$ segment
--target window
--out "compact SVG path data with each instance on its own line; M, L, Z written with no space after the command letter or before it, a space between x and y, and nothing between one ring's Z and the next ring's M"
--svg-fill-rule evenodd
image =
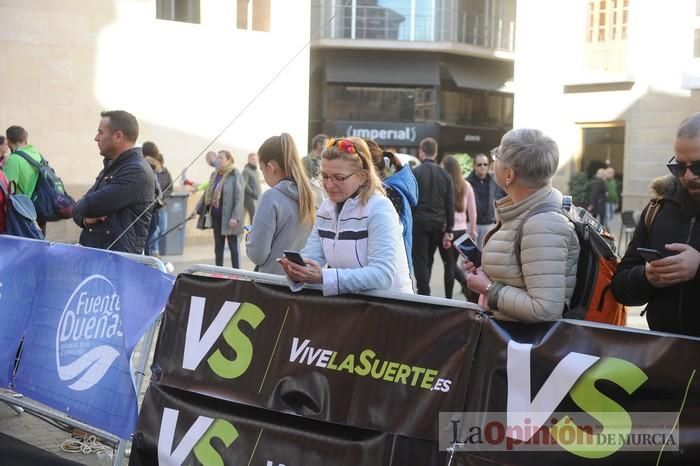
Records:
M238 29L269 32L270 28L270 0L237 0L237 13L236 24Z
M195 23L200 23L200 0L157 0L156 5L156 18L159 19Z
M629 0L594 0L588 2L588 15L587 42L592 43L623 41L627 39L627 28L628 22Z
M434 93L428 92L421 88L414 88L349 86L341 85L328 85L327 106L327 113L326 118L330 120L345 120L387 122L411 122L434 121L436 104L433 98Z
M441 102L441 116L440 120L448 124L468 126L478 126L491 127L498 126L507 127L512 126L513 118L513 96L506 94L488 94L482 91L457 91L441 90L440 94Z

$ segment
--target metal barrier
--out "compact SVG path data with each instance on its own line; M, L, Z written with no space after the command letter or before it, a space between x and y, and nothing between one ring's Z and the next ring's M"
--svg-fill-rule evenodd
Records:
M256 282L284 286L289 286L285 276L224 267L200 264L196 264L186 268L183 273L206 275L221 278L245 279ZM364 291L351 294L371 296L411 302L422 303L454 307L460 307L473 310L482 313L486 312L479 306L469 302L455 300L415 294L415 295L385 291ZM306 284L305 289L312 289L321 290L321 286L314 284Z
M125 455L127 441L121 439L115 435L72 418L58 411L28 399L18 398L8 393L0 393L0 402L6 403L19 414L24 410L51 419L94 435L114 445L115 451L113 462L113 466L119 466ZM138 352L138 356L134 368L134 384L138 397L154 342L156 333L161 321L160 316L142 338L132 354L132 361ZM161 260L155 257L119 252L114 253L137 262L167 273L167 269Z

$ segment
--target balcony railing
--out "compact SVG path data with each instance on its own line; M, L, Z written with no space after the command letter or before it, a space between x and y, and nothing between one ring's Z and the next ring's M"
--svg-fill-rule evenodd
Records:
M455 42L498 50L514 51L515 19L503 16L497 17L461 11L456 8L436 8L432 9L406 8L390 8L379 6L345 5L339 0L313 0L312 5L312 36L324 39L358 39L404 41Z

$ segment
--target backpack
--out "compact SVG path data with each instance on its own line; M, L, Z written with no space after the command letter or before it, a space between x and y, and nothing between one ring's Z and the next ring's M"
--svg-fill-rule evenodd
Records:
M520 249L524 225L528 218L537 214L551 211L563 213L573 225L580 245L580 251L577 268L576 284L569 306L565 307L563 317L569 319L577 319L622 326L626 325L626 307L616 301L611 290L611 282L620 260L616 251L614 236L607 232L597 220L583 208L572 206L571 196L564 196L563 205L543 204L531 210L523 220L514 241L518 265L521 266Z
M45 159L41 155L41 162L39 163L26 153L17 149L14 153L20 156L38 171L39 176L35 190L32 196L32 200L35 206L38 219L42 221L56 221L64 219L72 218L75 205L73 198L66 193L62 180L58 177Z
M5 223L5 234L27 238L43 240L44 237L36 221L36 212L33 204L31 200L28 196L21 194L14 194L11 185L6 184L4 176L0 180L0 192L2 193L4 202L0 207L0 215L4 215Z

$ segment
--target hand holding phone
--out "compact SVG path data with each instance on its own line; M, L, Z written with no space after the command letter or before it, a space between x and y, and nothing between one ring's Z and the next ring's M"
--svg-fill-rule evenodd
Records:
M647 248L643 248L639 247L641 248L637 248L637 252L639 253L641 257L645 259L646 262L651 262L662 258L661 254L658 250L654 249Z
M286 250L284 250L284 254L287 259L296 264L302 266L307 266L307 265L304 261L302 256L301 255L298 251Z
M477 267L481 266L481 251L476 244L467 233L465 233L455 240L453 241L453 245L464 258L475 265Z

